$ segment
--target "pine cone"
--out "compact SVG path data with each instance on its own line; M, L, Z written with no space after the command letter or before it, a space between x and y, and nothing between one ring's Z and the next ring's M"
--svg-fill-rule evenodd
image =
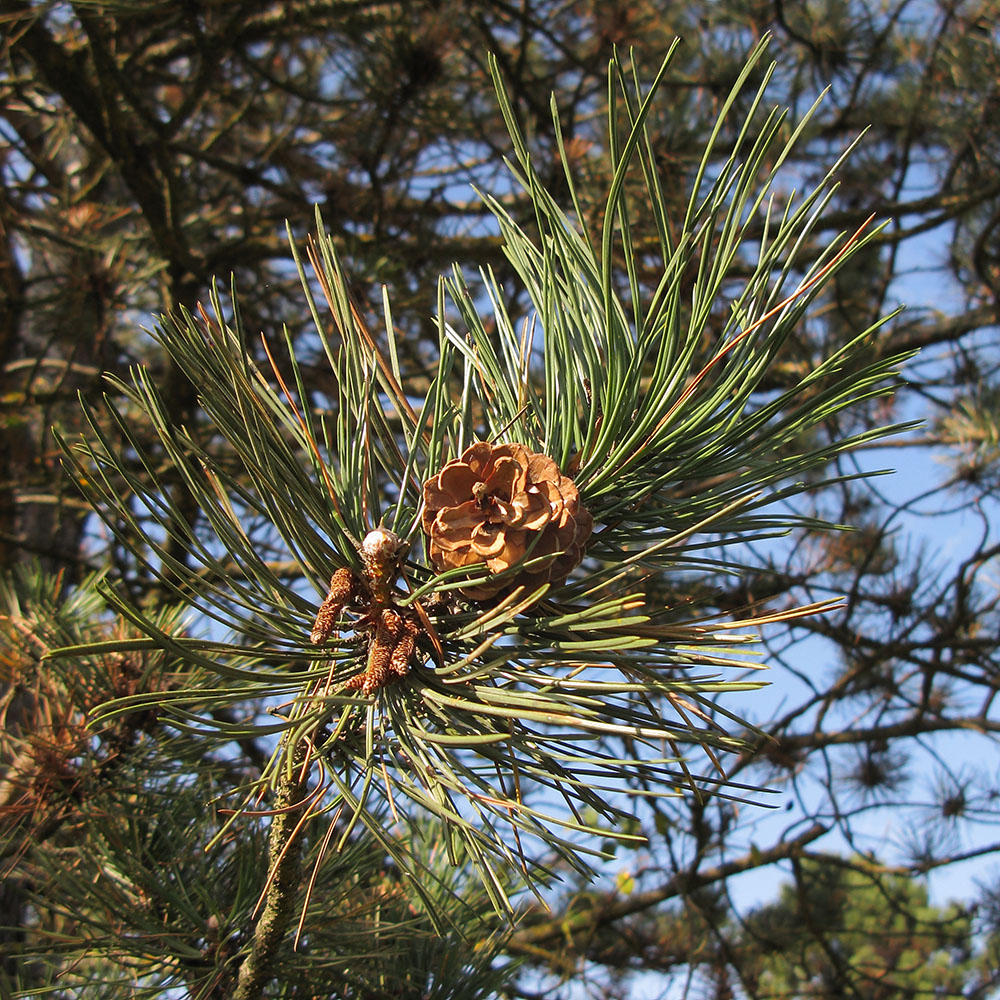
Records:
M487 599L521 583L530 589L544 582L561 583L581 560L594 523L591 515L580 502L579 491L571 479L562 475L554 461L543 454L533 453L516 443L493 445L481 441L468 448L459 459L451 461L423 486L423 528L428 537L430 560L438 570L483 563L494 573L501 573L525 558L547 557L545 561L504 580L460 588L462 594L476 600Z

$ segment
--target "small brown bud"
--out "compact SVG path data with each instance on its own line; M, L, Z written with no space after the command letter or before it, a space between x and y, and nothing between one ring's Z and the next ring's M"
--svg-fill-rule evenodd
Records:
M328 593L320 607L309 640L315 645L321 645L328 640L344 607L356 598L358 590L358 582L352 570L346 567L337 570L332 576Z
M416 637L422 631L418 620L391 608L385 608L380 612L374 632L369 645L366 669L345 683L345 690L360 690L365 697L369 697L396 677L404 677L409 671L409 662L415 650Z
M415 651L417 637L421 631L421 624L415 619L407 617L403 619L401 634L397 642L390 664L392 672L399 677L405 676L409 671L410 660Z

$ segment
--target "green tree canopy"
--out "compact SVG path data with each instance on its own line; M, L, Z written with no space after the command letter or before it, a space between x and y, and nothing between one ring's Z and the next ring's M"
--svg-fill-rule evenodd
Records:
M954 904L940 908L929 904L926 885L906 875L880 872L871 859L855 858L848 862L835 859L807 859L796 869L794 882L781 885L778 900L751 912L744 921L736 945L741 955L737 971L750 996L805 997L857 996L868 999L929 996L988 996L995 983L996 939L981 950L976 941L970 912Z

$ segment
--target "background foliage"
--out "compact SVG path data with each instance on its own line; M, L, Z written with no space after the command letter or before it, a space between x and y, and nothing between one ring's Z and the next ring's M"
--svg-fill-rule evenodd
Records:
M144 649L81 663L71 682L48 673L41 654L60 644L119 638L92 595L90 572L110 568L136 606L157 608L163 583L118 537L101 531L63 475L49 427L71 437L83 418L75 395L101 393L100 373L147 364L171 422L206 435L205 417L175 363L138 329L151 313L207 301L213 275L235 272L246 330L280 330L306 349L310 322L287 258L284 219L302 241L318 201L356 291L378 315L387 285L406 383L422 395L436 359L435 280L455 262L493 267L511 316L527 306L472 182L530 232L534 213L500 168L510 144L490 84L485 52L492 52L547 189L568 198L562 175L568 160L584 218L603 212L605 72L613 44L654 68L676 35L683 39L650 125L667 211L682 219L709 129L753 42L770 30L777 71L768 97L800 118L823 87L831 89L783 172L788 191L815 183L863 128L871 126L818 228L799 251L806 262L873 212L889 220L796 328L782 361L757 388L760 401L797 383L848 339L907 301L873 346L874 361L923 347L893 400L865 403L811 431L818 445L900 418L925 420L892 449L839 460L842 474L894 464L903 471L891 480L843 480L797 507L858 528L848 535L800 530L785 543L752 546L740 575L668 575L654 581L663 602L731 613L849 595L842 611L767 630L774 696L749 695L740 708L771 736L729 770L733 779L780 789L782 810L770 813L692 797L665 800L644 828L649 847L620 853L596 886L568 879L503 942L447 944L457 971L446 976L423 902L410 899L390 866L354 858L351 878L326 868L315 898L358 919L355 941L318 941L287 959L288 974L322 955L353 956L329 974L345 991L401 993L383 977L405 963L390 948L408 947L412 995L491 995L494 947L523 961L512 995L627 994L641 976L654 996L673 987L713 995L880 995L871 985L995 995L997 896L996 642L997 308L1000 301L1000 42L990 2L640 3L402 3L36 4L13 0L4 13L2 240L0 244L0 554L9 568L38 563L4 590L3 910L5 975L14 987L41 987L61 968L70 994L77 974L96 997L133 959L154 996L170 981L207 997L226 988L218 974L259 893L260 839L209 844L218 820L183 804L192 771L226 791L252 781L266 765L269 747L246 737L199 755L153 716L127 716L85 736L81 722L96 704L155 685L164 664ZM434 891L439 907L455 906L449 877L468 895L448 926L469 929L488 908L449 864ZM857 930L887 921L883 905L914 935L909 949L890 942L872 959ZM636 282L656 284L656 239L633 220ZM207 853L176 858L169 826L202 822ZM324 359L300 361L319 401L332 395ZM201 515L183 483L173 482L174 508L197 530ZM225 915L191 889L224 878ZM170 942L171 967L150 971L148 941ZM564 144L555 146L548 108L555 92ZM912 880L934 874L935 910ZM707 329L719 331L729 319L722 300ZM149 789L171 808L136 807ZM816 903L836 892L851 899L842 908ZM376 919L379 947L359 955ZM951 949L951 979L937 957Z

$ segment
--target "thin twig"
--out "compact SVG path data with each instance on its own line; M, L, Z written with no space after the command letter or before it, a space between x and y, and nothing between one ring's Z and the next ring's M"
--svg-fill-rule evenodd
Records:
M259 1000L268 981L278 953L293 915L300 872L302 838L294 836L306 805L308 784L301 768L294 765L283 770L279 781L269 835L269 880L264 907L255 927L251 950L240 967L237 986L232 1000Z

